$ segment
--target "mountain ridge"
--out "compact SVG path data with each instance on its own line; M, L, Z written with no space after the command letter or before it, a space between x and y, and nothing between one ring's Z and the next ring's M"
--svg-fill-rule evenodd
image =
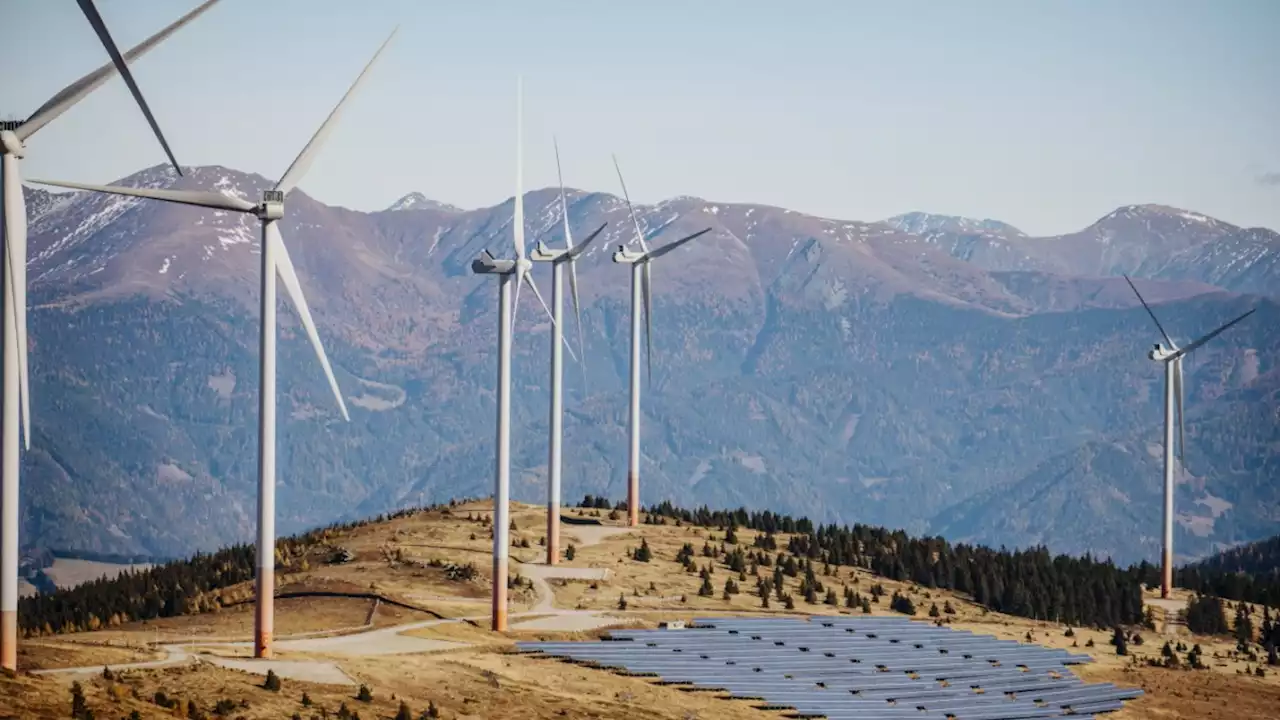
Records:
M1157 374L1143 356L1153 329L1122 277L1089 275L1090 253L1080 267L995 269L957 253L944 231L928 239L883 223L821 219L781 208L680 197L636 208L647 234L670 239L710 226L712 232L655 269L655 372L644 393L642 500L775 507L823 520L862 521L919 531L943 526L938 513L1027 477L1074 446L1053 449L1047 442L1122 442L1158 424ZM253 219L165 203L78 195L53 199L31 224L34 451L25 459L23 543L117 553L178 554L196 549L202 532L217 543L245 539L252 523L256 414L257 241ZM329 207L297 191L289 196L282 231L354 417L341 424L290 310L280 314L280 510L282 531L452 495L485 496L491 483L492 372L494 289L470 276L469 263L484 247L509 256L511 197L493 207L457 212L439 207L369 213ZM618 245L635 242L624 201L607 193L567 190L575 237L607 220L608 228L580 261L587 371L567 370L565 492L618 495L624 466L627 282L608 257ZM1178 332L1208 326L1247 305L1262 304L1257 318L1214 343L1188 372L1203 393L1192 395L1189 410L1231 417L1243 393L1274 369L1276 301L1245 298L1229 286L1247 273L1256 286L1271 278L1275 252L1224 274L1221 263L1201 263L1199 276L1144 278L1140 263L1134 280ZM531 303L522 309L516 335L512 493L533 500L545 493L545 397L547 322ZM191 169L182 180L160 167L138 172L123 182L232 192L253 198L269 181L218 166ZM1217 230L1191 237L1198 225L1145 225L1132 210L1117 233L1172 233L1143 257L1216 245ZM546 187L525 194L530 241L562 242L558 190ZM1117 514L1096 528L1096 547L1147 549L1133 523ZM1257 533L1264 518L1250 515L1192 541L1197 554ZM1269 448L1266 436L1214 437L1213 458L1240 459ZM1256 469L1221 477L1260 499L1271 498ZM1011 527L994 540L1012 545L1035 541L1034 534ZM1141 406L1119 406L1109 398L1127 396ZM1099 487L1115 487L1120 478L1103 475ZM1059 505L1040 509L1067 518Z

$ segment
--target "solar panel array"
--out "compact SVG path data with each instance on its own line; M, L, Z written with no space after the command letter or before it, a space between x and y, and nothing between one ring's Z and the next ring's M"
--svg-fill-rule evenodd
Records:
M808 619L699 618L687 629L614 631L598 642L518 642L519 651L657 679L686 691L714 691L725 697L751 701L756 707L786 711L796 717L824 717L830 720L872 720L906 718L951 718L955 720L1012 720L1070 715L1077 720L1120 709L1124 701L1141 695L1141 690L1118 687L1109 683L1085 684L1067 666L1092 662L1090 656L892 617L815 616Z

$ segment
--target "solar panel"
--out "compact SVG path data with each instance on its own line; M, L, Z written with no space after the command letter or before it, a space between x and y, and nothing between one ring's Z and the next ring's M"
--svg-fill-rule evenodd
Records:
M787 710L797 717L824 717L830 720L868 720L902 718L949 718L953 720L1012 720L1070 715L1077 720L1123 708L1123 702L1142 695L1141 690L1117 687L1109 683L1085 684L1070 671L1070 666L1091 662L1090 656L916 622L903 617L723 618L706 617L680 629L612 631L598 642L518 642L520 652L650 677L688 692L716 692L718 696L768 709Z

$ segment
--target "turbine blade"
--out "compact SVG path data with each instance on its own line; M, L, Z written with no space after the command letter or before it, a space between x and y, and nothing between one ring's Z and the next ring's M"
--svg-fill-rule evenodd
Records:
M569 259L574 260L583 255L595 238L604 230L608 223L604 223L594 231L580 244L569 249L566 254Z
M1168 335L1152 310L1127 274L1124 277L1157 327L1167 343L1168 343L1171 349L1176 349L1176 346Z
M313 348L321 364L331 389L336 399L344 420L350 420L346 406L330 364L321 342L307 303L302 291L296 271L281 236L277 223L271 221L266 228L266 234L269 242L273 243L277 252L276 268L282 283L298 314Z
M642 289L644 304L645 321L646 361L647 379L652 380L652 288L651 265L648 261L643 264L643 274Z
M623 190L630 217L634 226L635 230L642 252L647 253L648 249L647 245L632 204L629 197L629 193L625 184L616 155L613 155L613 162Z
M215 192L203 191L188 191L142 188L108 185L98 185L61 181L30 179L29 183L112 194L140 197L188 205L243 212L252 212L257 206L249 201Z
M23 431L24 449L30 450L30 405L29 401L26 283L27 217L17 158L7 155L3 155L3 204L6 272L9 286L8 303L14 316L16 334L19 382L20 422Z
M522 77L518 76L517 89L516 146L516 186L514 200L513 233L513 241L517 258L525 259L525 226L522 181L523 168L522 163ZM517 284L517 293L520 288Z
M526 271L524 267L517 261L514 295L512 302L511 322L511 326L513 333L516 326L515 322L518 310L520 293Z
M586 379L585 356L583 329L580 305L579 292L575 265L571 260L568 267L569 271L570 287L572 300L576 321L576 325L579 353L579 362L582 366L583 380L585 389Z
M79 6L101 41L126 84L177 174L181 177L182 171L139 88L125 60L121 55L95 5L93 0L78 0Z
M79 102L86 96L109 79L118 71L114 61L106 64L76 81L59 92L33 113L15 132L18 138L24 141ZM132 62L144 54L207 10L220 0L207 0L194 9L123 54L124 62Z
M646 254L645 261L647 262L667 254L681 246L711 231L712 228L708 228L682 238L650 252Z
M345 105L354 94L370 70L396 34L398 27L390 33L329 115L276 185L275 189L287 193L296 187L309 168L338 119Z
M553 145L555 152L557 175L559 186L559 195L565 240L567 249L571 251L574 247L571 232L567 207L567 203L562 175L560 158L558 150L558 142L553 135Z
M1182 362L1182 358L1178 357L1174 361L1174 390L1178 427L1178 457L1180 466L1185 472L1185 443L1184 420L1184 384Z
M1250 310L1213 331L1205 336L1191 343L1184 348L1174 354L1179 357L1184 356L1197 349L1223 332L1246 318L1255 312L1256 308Z
M527 273L523 275L523 280L527 283L547 314L553 326L555 326L556 322L553 314L549 306L545 301L532 278L532 273ZM568 339L563 339L563 343L570 357L576 362L578 359L574 353Z

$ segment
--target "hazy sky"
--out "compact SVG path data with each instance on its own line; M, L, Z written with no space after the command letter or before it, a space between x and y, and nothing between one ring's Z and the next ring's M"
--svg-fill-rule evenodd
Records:
M301 187L324 202L366 210L384 207L409 190L468 208L500 203L514 190L514 77L525 74L526 188L555 184L551 134L558 133L569 186L618 192L608 153L618 152L635 199L646 203L677 195L774 204L824 216L872 220L915 209L1002 219L1036 235L1079 229L1121 204L1155 202L1193 209L1242 225L1280 226L1280 56L1274 48L1280 1L1145 0L913 2L703 0L630 2L383 0L225 0L135 64L135 75L182 164L222 164L277 179L394 24L400 32ZM105 183L165 159L123 84L116 78L29 141L25 175ZM0 113L24 117L60 88L108 58L71 0L0 0L7 33L0 50ZM97 0L121 48L127 48L197 4L197 0Z

